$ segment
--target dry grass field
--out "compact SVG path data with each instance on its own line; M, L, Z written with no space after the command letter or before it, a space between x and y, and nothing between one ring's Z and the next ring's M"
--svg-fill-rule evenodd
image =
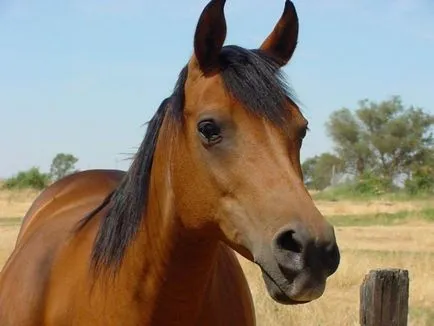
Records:
M388 202L375 201L363 202L340 201L336 202L316 201L320 211L334 221L338 221L336 232L342 255L340 269L330 280L324 296L311 304L295 307L278 305L272 301L266 293L258 268L241 257L240 260L248 278L255 302L258 326L304 325L313 326L358 325L359 288L365 274L371 269L392 267L408 269L410 274L410 316L409 325L422 326L434 325L434 220L421 213L421 209L434 209L434 201L426 201ZM36 195L36 192L10 192L0 191L0 267L2 266L13 248L18 231L20 219L28 208ZM402 219L389 223L384 217L394 217L393 213ZM383 216L384 223L375 223L375 216ZM360 219L370 219L366 222L360 223ZM352 226L352 220L359 221ZM359 219L351 219L356 214Z

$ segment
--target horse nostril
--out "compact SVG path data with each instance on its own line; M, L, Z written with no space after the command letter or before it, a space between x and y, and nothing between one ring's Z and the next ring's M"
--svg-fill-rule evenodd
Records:
M287 231L281 233L276 239L276 244L279 249L296 253L301 253L302 251L302 246L300 242L295 238L295 231L291 230L287 230Z
M338 268L340 261L340 255L338 247L332 232L327 233L322 237L314 237L307 229L302 227L286 226L277 233L274 238L272 244L273 253L280 267L284 269L286 273L295 273L305 269L318 274L332 275Z
M338 247L336 243L315 243L311 242L313 243L308 244L305 251L305 256L306 266L307 266L314 270L323 271L328 275L332 275L337 269L340 261L340 255Z
M336 243L333 244L328 246L325 251L323 257L323 263L326 268L330 274L330 275L334 273L337 269L340 262L340 253L338 247Z

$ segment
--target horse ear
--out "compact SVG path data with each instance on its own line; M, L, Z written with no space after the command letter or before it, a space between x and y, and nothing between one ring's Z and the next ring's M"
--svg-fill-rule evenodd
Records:
M224 7L226 0L211 0L204 9L199 19L196 29L194 40L194 46L195 56L198 62L200 68L204 73L214 68L218 65L218 58L226 37L226 22L224 14Z
M294 5L291 0L286 0L283 14L272 32L263 43L260 48L262 50L277 60L281 66L285 66L291 58L295 50L297 44L299 27L298 17Z

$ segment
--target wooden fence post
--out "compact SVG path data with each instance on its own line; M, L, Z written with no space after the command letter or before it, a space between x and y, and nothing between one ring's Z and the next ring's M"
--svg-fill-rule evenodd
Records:
M408 270L394 269L372 270L365 277L360 289L360 322L361 326L407 326L408 316L409 277Z

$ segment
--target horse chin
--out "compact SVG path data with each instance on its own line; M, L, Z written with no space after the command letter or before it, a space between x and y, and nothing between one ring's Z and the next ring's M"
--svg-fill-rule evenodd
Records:
M291 279L287 279L282 275L275 276L275 272L272 278L266 270L264 270L261 265L263 279L268 292L272 299L278 303L286 305L296 305L305 304L317 299L324 293L326 280L318 280L314 281L307 275L298 275Z

